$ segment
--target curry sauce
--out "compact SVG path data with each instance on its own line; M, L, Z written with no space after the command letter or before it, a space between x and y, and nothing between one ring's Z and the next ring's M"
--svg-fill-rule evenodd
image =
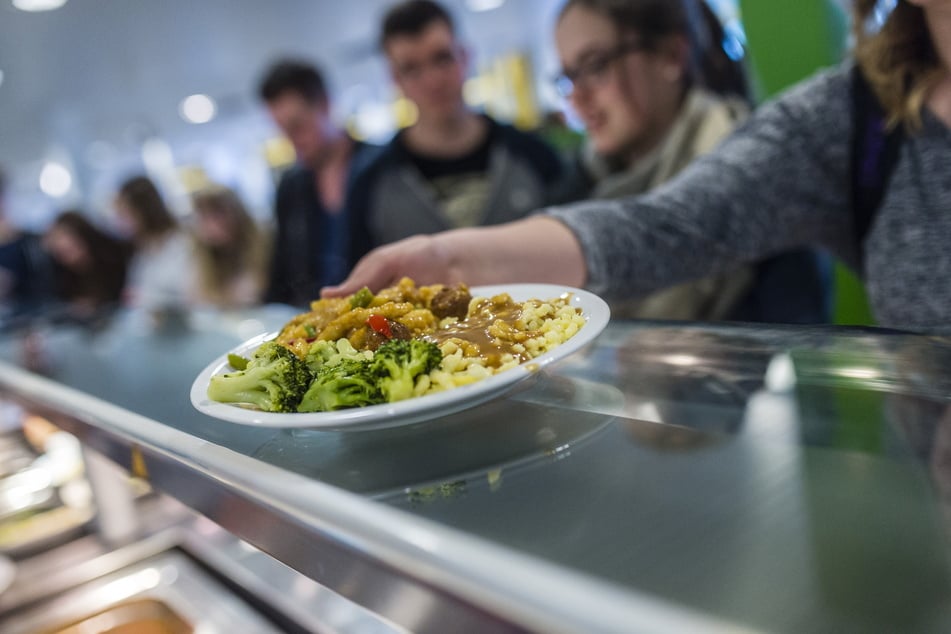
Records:
M471 306L467 318L423 337L439 345L452 339L463 349L465 356L482 358L488 367L498 368L502 363L504 355L511 355L520 363L530 358L521 343L536 334L531 331L520 330L515 326L522 315L522 305L513 301L506 293L487 299L483 299Z

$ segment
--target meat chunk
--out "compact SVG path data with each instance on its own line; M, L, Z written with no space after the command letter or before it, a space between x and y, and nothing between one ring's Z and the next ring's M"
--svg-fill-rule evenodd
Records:
M412 334L410 330L406 325L394 320L388 320L392 337L392 338L397 339L408 340L412 338Z
M441 290L433 297L430 305L430 309L435 316L440 319L447 317L455 317L459 319L465 319L467 315L471 296L467 288L461 284L454 287L446 287Z
M398 321L387 319L387 323L390 330L391 337L387 337L371 328L367 328L365 343L363 344L364 348L375 351L377 348L390 338L407 340L412 338L412 333L408 327Z

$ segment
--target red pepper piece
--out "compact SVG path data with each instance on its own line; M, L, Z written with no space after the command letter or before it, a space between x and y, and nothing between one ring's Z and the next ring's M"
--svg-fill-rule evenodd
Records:
M373 330L388 339L392 338L393 334L388 319L382 315L376 314L371 314L366 321L367 325Z

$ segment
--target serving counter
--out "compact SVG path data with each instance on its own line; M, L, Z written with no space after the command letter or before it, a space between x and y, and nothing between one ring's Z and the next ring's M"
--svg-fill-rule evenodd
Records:
M193 409L187 396L193 379L209 361L253 335L278 328L293 312L278 306L236 314L194 313L158 323L141 314L124 313L96 329L47 324L7 335L0 346L0 389L77 436L81 442L280 561L400 629L417 632L756 632L951 632L951 340L883 330L613 322L594 343L483 405L409 425L369 432L258 428L212 419Z

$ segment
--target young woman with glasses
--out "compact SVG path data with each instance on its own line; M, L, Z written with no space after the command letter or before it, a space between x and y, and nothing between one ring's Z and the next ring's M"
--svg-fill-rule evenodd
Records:
M564 72L556 79L556 86L583 122L593 150L602 163L594 175L600 181L613 173L641 171L641 179L621 178L619 183L597 183L605 194L638 193L664 181L699 154L710 150L747 112L746 82L742 65L728 57L723 46L724 32L716 17L703 0L569 0L562 9L555 29L555 43Z
M703 0L568 0L561 10L555 29L555 43L563 69L555 86L583 123L588 137L574 165L573 198L612 198L643 193L669 180L695 158L712 150L748 113L744 72L740 64L729 58L723 48L724 30L713 13ZM680 284L634 300L612 302L612 313L618 317L709 320L729 317L754 284L754 267L743 266L722 274Z

